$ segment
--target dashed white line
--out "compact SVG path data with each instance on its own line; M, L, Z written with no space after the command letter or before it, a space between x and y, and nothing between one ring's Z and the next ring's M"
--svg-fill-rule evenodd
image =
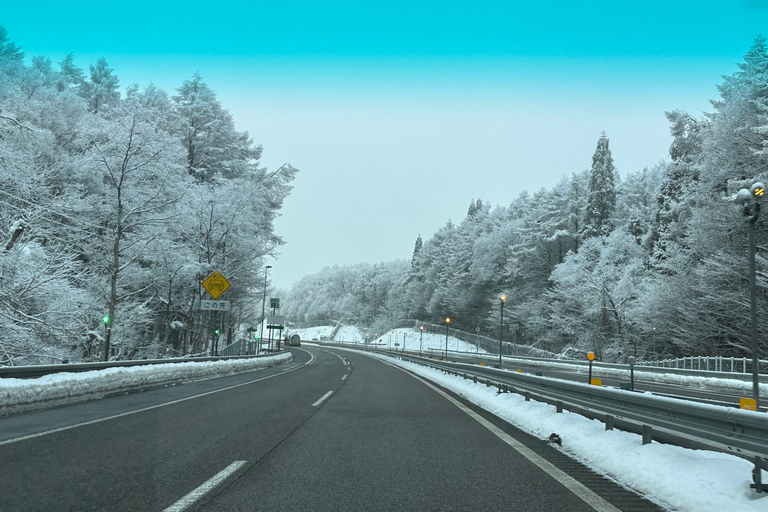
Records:
M343 381L346 380L346 379L348 375L349 374L345 374L342 378L341 380Z
M329 391L318 400L314 403L313 402L312 406L318 406L324 402L328 397L330 397L333 392L334 391Z
M164 512L179 512L183 511L217 486L227 478L248 462L246 461L235 461L224 469L192 491L172 505L164 510Z

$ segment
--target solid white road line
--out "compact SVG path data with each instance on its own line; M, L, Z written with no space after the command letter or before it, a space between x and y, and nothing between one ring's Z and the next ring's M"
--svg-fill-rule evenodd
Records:
M235 461L224 469L169 507L162 512L179 512L183 511L217 486L232 474L245 465L247 461Z
M527 447L499 428L458 401L422 378L394 364L382 361L407 373L435 391L482 425L545 472L554 478L595 510L599 512L621 512L620 510L569 475Z
M298 367L290 370L286 370L275 374L235 385L176 400L123 413L85 422L54 429L47 431L28 435L3 441L0 441L0 446L39 437L80 427L94 424L138 413L183 402L197 398L233 389L285 374L300 368ZM314 355L305 365L311 364L314 359Z
M329 391L318 400L314 403L313 402L312 406L318 406L324 402L328 397L330 397L333 392L334 391Z

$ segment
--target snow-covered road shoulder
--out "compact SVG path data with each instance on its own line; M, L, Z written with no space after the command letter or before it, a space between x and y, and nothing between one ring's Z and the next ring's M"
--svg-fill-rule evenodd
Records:
M16 413L97 399L117 394L139 391L163 386L226 376L274 366L291 360L293 356L289 352L280 354L244 359L232 359L217 361L172 363L113 368L79 373L63 372L32 379L0 378L0 415Z

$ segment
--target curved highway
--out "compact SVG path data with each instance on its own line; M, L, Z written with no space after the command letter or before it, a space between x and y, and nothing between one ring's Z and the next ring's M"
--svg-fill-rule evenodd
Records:
M243 374L0 419L0 510L142 511L373 510L455 511L464 510L587 511L656 511L658 507L583 467L543 442L464 402L460 398L387 363L358 352L306 346L292 349L294 360L285 365Z

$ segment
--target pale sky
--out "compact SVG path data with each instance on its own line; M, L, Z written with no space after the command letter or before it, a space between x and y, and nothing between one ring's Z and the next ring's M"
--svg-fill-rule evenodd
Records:
M551 187L565 175L588 168L601 131L608 135L616 166L623 176L667 158L670 138L664 111L681 108L697 115L709 110L722 76L732 74L758 33L768 33L768 2L760 0L608 2L522 1L463 1L305 2L133 2L129 5L97 1L35 2L35 17L23 3L0 6L0 23L28 57L44 54L57 63L70 51L83 69L104 55L124 86L153 82L171 93L198 71L233 115L238 130L247 130L264 149L262 164L272 170L287 162L302 170L275 226L286 242L270 273L275 286L287 288L303 276L331 265L409 259L418 233L427 239L449 219L460 223L471 200L480 198L494 205L507 205L522 191Z

